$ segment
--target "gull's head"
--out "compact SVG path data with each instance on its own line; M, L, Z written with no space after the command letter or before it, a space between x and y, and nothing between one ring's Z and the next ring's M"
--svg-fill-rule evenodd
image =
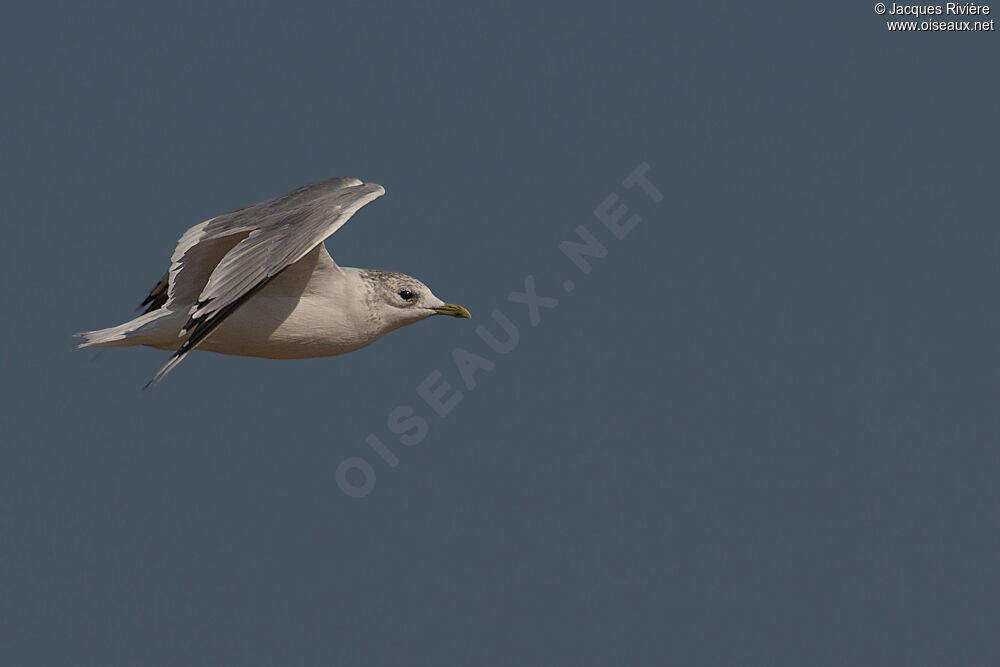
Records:
M379 318L387 329L395 329L437 315L446 315L461 318L471 318L469 311L462 306L445 302L434 295L429 288L417 279L400 273L377 270L364 270L360 273L367 284L371 309L374 315Z

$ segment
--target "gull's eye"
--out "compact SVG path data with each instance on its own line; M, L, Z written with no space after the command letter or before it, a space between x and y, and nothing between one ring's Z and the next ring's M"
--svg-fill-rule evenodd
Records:
M399 291L399 296L404 300L408 301L414 298L414 294L410 290L404 289Z

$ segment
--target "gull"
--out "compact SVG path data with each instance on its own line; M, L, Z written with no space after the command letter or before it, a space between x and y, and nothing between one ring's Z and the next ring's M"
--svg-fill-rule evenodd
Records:
M119 326L75 334L86 339L78 347L121 347L143 345L174 352L146 386L156 384L195 348L224 354L281 359L309 358L340 355L365 347L391 331L435 315L471 318L467 308L440 300L419 280L397 272L338 266L327 251L324 240L338 230L361 207L386 193L382 186L352 178L334 178L305 186L267 201L213 218L189 228L179 239L168 269L138 308L147 308L141 315Z

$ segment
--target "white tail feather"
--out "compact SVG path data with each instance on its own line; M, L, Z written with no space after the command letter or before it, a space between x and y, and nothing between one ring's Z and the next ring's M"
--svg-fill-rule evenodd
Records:
M85 342L79 344L77 348L90 347L120 347L155 344L165 337L159 327L153 324L159 320L174 314L169 311L161 309L142 315L130 321L115 327L92 331L81 332L73 335L77 337L86 338Z

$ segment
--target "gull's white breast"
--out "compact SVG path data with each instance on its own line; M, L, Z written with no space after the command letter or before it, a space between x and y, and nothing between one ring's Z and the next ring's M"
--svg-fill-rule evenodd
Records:
M199 349L227 354L282 359L307 358L338 355L356 350L375 341L385 333L368 306L368 293L357 268L338 268L332 262L302 260L288 268L233 312L200 344ZM173 320L171 328L175 336L188 317L185 308L182 315ZM178 338L172 337L156 347L176 350Z

